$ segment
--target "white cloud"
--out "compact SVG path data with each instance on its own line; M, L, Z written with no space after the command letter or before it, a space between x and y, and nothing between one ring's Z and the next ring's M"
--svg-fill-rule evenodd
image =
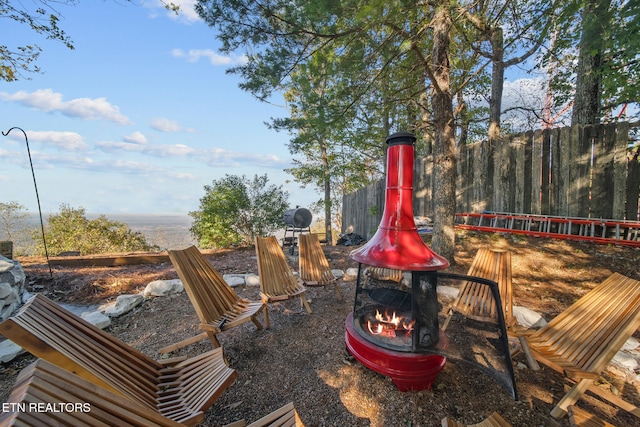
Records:
M177 122L166 118L154 118L151 124L152 128L161 132L194 132L193 128L186 128L181 125Z
M113 141L102 141L97 143L96 142L96 147L106 152L117 152L119 151L134 152L145 154L158 157L182 157L193 156L197 158L201 155L196 149L182 144L164 145L142 144L138 143Z
M189 62L197 62L202 58L206 58L213 66L224 65L237 65L245 64L248 60L245 55L233 56L223 56L210 49L191 49L187 52L185 52L181 49L172 49L171 55L177 58L185 58Z
M108 166L110 171L117 170L123 172L137 174L143 174L156 172L163 171L155 165L149 163L143 162L138 162L119 160L114 161L116 162L110 162Z
M104 98L76 98L69 101L64 101L61 93L53 92L53 89L41 89L30 93L23 91L19 91L13 94L9 94L4 92L0 92L0 99L10 102L14 102L39 110L47 112L59 112L65 116L87 120L107 120L122 125L130 124L129 118L121 114L118 107L110 103Z
M87 149L88 145L84 142L84 138L77 133L73 132L43 131L26 131L29 142L37 142L44 145L49 145L68 151L82 151ZM24 136L21 134L10 135L11 139L22 141L24 140Z
M172 145L161 145L149 146L145 148L144 152L148 154L157 156L162 157L185 157L193 155L197 157L199 154L198 150L183 144L176 144Z
M205 150L199 149L183 144L167 144L159 145L112 141L100 141L95 146L105 152L111 152L116 153L121 151L138 153L151 156L163 158L167 157L188 159L195 162L202 162L213 167L223 167L252 166L263 167L277 169L283 169L291 166L290 160L281 158L273 154L263 154L240 152L233 151L215 147Z
M144 149L144 145L135 143L127 142L104 141L96 142L96 147L106 152L115 152L119 151L136 152L142 152Z
M37 175L39 170L48 170L55 169L59 170L74 169L88 170L89 169L94 170L95 163L92 158L85 156L70 155L69 153L49 153L42 151L32 150L31 153L32 162ZM29 167L26 158L20 162L23 167Z
M201 19L194 10L195 0L173 0L165 2L169 4L172 3L180 7L177 15L174 11L166 9L164 4L160 0L156 0L155 4L152 6L162 8L168 16L172 19L189 24L199 21Z
M207 164L214 167L245 166L256 166L280 169L292 166L290 162L282 159L275 155L269 154L263 154L236 152L218 148L213 148L207 152L205 160Z
M189 173L167 172L167 176L172 178L184 180L194 180L197 178L196 175Z
M146 137L140 132L136 131L128 135L123 138L123 141L134 144L146 144L147 142Z
M530 108L540 108L541 105L544 98L544 80L541 78L522 78L511 81L508 80L504 82L503 91L503 99L502 104L504 109L518 106L522 106Z

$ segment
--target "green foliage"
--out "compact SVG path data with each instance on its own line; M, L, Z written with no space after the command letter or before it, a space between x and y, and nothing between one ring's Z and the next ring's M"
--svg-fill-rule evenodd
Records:
M13 241L16 233L22 228L28 216L24 206L14 201L7 203L0 202L0 240L6 240Z
M86 218L84 208L74 208L62 203L59 213L49 216L45 228L45 236L48 253L55 254L70 251L79 251L82 255L157 250L157 247L150 245L141 233L133 231L124 223L107 219L104 215L92 220ZM44 246L40 235L34 230L33 239L39 242L37 252L44 255Z
M29 214L24 206L15 201L6 203L0 202L0 240L13 241L13 256L19 256L31 253L33 244L31 238L32 230L29 226L28 218Z
M204 186L205 196L200 199L200 210L188 213L195 220L190 230L201 248L220 248L241 245L248 245L252 244L256 236L265 236L282 227L282 220L287 207L288 194L282 190L282 186L267 185L268 179L266 175L261 176L255 175L251 181L244 176L226 175L222 179L214 180L212 184Z
M541 57L540 64L550 73L550 85L553 92L554 104L560 108L565 104L574 101L573 109L583 108L582 103L598 102L599 114L596 120L606 121L613 110L625 104L640 102L640 87L635 83L640 77L640 44L637 35L640 30L640 2L628 0L565 0L561 2L555 17L553 38L548 50ZM599 88L596 93L588 95L582 99L574 100L575 89L580 79L597 78ZM581 62L598 57L594 70L580 70Z
M7 18L21 25L28 25L33 32L46 38L62 42L68 49L74 49L73 42L57 24L60 19L58 9L61 4L70 5L75 5L77 0L62 0L58 1L38 0L31 2L36 9L30 10L27 6L28 2L12 2L8 0L0 0L0 18ZM35 63L42 50L38 45L27 43L13 46L0 45L0 79L9 82L18 80L24 72L40 72L39 68ZM55 6L50 5L55 2Z

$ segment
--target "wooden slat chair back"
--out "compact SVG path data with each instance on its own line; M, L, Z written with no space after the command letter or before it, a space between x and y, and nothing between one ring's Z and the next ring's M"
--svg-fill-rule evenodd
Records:
M326 286L332 284L335 289L339 299L343 299L337 283L337 279L331 270L329 263L324 253L317 235L309 233L298 235L299 253L299 274L305 286Z
M195 337L190 338L160 350L160 352L165 353L183 347L206 337L210 339L214 347L221 347L216 334L249 321L253 322L258 329L262 329L262 325L257 318L266 305L259 301L252 301L239 297L218 272L194 245L183 250L168 250L169 257L178 274L201 323L200 328L206 332Z
M0 427L16 426L33 427L53 426L96 427L180 427L179 423L161 415L156 411L114 393L60 368L42 359L37 359L19 373L7 402L11 411L0 413ZM46 405L53 405L53 410L46 410Z
M444 418L441 423L442 427L511 427L511 424L510 424L496 412L493 412L489 417L479 423L473 424L463 424L456 421L448 417Z
M640 417L640 410L636 407L609 392L595 386L594 382L626 341L640 326L640 282L615 272L603 282L587 293L540 329L528 335L523 336L521 341L536 360L563 374L576 383L552 410L551 416L558 418L566 414L568 406L573 404L588 390L616 405Z
M505 322L508 327L516 323L513 314L513 290L511 272L511 253L508 251L480 248L477 253L466 275L497 281L501 299ZM443 326L443 331L447 327L454 311L472 319L497 323L498 321L497 305L488 286L476 282L466 281L462 286L451 307Z
M236 378L236 372L229 367L220 348L202 354L189 359L183 358L156 361L56 304L44 296L37 293L12 317L0 323L0 333L35 356L46 360L95 384L152 409L169 418L186 425L194 425L203 421L204 413Z
M403 274L402 270L385 268L383 267L372 266L368 268L370 276L378 280L391 281L400 283L403 279Z
M568 412L569 422L570 427L615 427L614 425L609 423L594 415L574 405L570 405L568 408Z
M309 314L312 312L305 296L306 289L301 280L294 275L283 251L278 242L274 236L256 237L255 247L257 258L260 281L261 292L260 294L263 302L268 303L285 300L295 297L299 297L303 306ZM265 308L265 317L268 312Z
M230 424L225 425L224 427L304 427L304 425L292 402L291 402L286 405L258 420L248 425L247 425L245 420L240 420Z

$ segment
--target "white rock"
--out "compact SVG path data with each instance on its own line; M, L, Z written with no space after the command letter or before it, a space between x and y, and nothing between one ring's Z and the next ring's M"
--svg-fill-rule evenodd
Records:
M25 291L24 289L22 297L22 302L23 304L27 302L34 294L29 293L26 289Z
M111 304L104 308L104 314L110 317L117 317L122 315L130 311L137 306L143 301L144 297L139 294L126 294L124 295L119 295L116 299L115 303Z
M251 286L258 287L260 286L260 279L258 275L252 274L247 274L245 277L245 282L247 286Z
M9 296L12 292L12 288L11 284L4 282L6 283L0 283L0 299L3 299Z
M6 339L0 343L0 362L6 363L12 360L19 355L26 351L10 340Z
M535 329L544 326L547 322L540 314L532 310L525 307L517 306L513 306L513 313L518 323L522 326L526 328L533 328Z
M5 320L12 316L18 309L19 305L16 301L15 301L4 306L0 304L0 322Z
M146 287L143 293L144 297L155 296L165 296L170 294L174 294L181 293L184 289L182 282L178 279L174 279L170 280L158 280L150 282Z
M0 273L13 269L14 265L12 261L5 257L0 255Z
M638 360L626 353L619 350L614 357L612 361L613 363L633 372L638 368L639 364Z
M456 298L460 290L456 287L446 286L437 286L437 293L449 298L454 299Z
M344 275L344 271L339 269L332 269L331 271L335 278L336 277L338 279L342 278Z
M224 275L223 278L228 285L232 287L233 287L246 284L245 283L245 276L243 275Z
M82 313L81 317L85 320L97 327L101 329L105 329L107 327L111 325L111 319L100 311L98 310L91 312L86 312Z
M19 291L17 287L13 287L9 295L4 298L4 304L7 305L14 302L19 303L20 299Z
M630 337L621 348L622 351L632 351L636 349L640 346L640 342L635 338L634 337Z
M353 268L348 268L343 277L343 281L352 281L357 279L358 272L358 268L352 267Z

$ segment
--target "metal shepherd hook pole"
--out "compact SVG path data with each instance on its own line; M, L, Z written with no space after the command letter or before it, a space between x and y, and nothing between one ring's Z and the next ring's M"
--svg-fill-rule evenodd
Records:
M11 131L15 129L20 130L23 134L25 139L29 160L33 179L36 196L38 207L41 229L44 248L48 266L51 278L53 278L52 270L50 264L45 235L43 220L38 191L34 170L31 157L27 134L22 128L18 127L11 127L6 133L2 132L2 136L8 136Z

